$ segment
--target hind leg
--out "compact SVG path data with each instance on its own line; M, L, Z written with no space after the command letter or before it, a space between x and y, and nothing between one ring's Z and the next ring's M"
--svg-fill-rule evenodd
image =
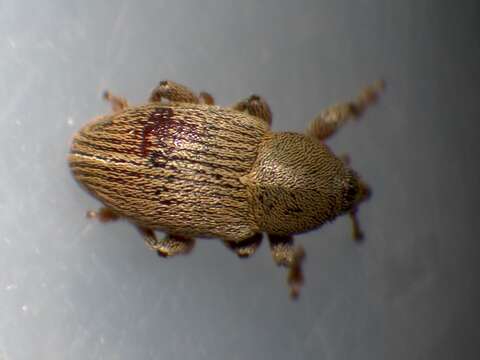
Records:
M290 287L290 296L296 299L299 295L301 286L303 285L304 281L302 270L302 266L305 256L305 252L302 246L295 247L291 236L283 236L269 235L269 240L273 259L277 265L286 267L288 270L288 276L287 280Z

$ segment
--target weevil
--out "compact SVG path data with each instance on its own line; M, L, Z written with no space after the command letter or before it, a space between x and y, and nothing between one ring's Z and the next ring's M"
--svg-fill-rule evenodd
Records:
M370 197L370 188L350 166L347 158L337 157L324 142L350 119L358 119L370 104L375 102L384 85L381 80L365 88L356 99L329 107L314 118L303 134L291 132L275 132L271 130L272 114L268 103L260 96L252 95L228 107L215 106L212 95L204 92L197 95L185 86L171 81L162 81L152 92L147 103L131 107L124 98L106 92L105 97L112 105L113 113L92 120L74 135L69 156L69 164L74 178L105 205L99 211L88 211L88 217L96 217L103 221L125 218L138 227L148 247L164 257L189 253L196 238L218 238L240 257L250 257L262 242L262 234L267 234L274 262L288 269L288 281L292 298L298 296L303 280L301 267L305 254L303 247L294 245L293 235L315 229L343 214L349 215L353 224L353 237L361 240L362 234L356 216L359 205ZM161 240L155 236L156 229L167 234Z

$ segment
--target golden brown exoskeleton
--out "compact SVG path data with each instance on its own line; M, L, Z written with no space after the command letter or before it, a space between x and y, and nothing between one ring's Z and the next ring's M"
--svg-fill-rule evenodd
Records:
M362 114L367 106L375 101L384 83L379 82L365 89L356 100L328 108L312 121L305 134L270 132L271 112L264 99L254 95L227 108L215 106L211 95L202 93L198 96L184 86L170 81L163 81L153 91L148 103L140 106L129 106L125 99L106 93L104 97L112 103L114 113L93 120L81 129L74 137L68 162L75 178L106 206L98 212L89 211L88 216L105 221L124 217L139 227L148 246L164 257L190 252L195 237L219 238L242 258L253 254L261 241L263 233L267 233L275 262L288 268L292 296L297 296L303 280L301 269L304 252L301 247L294 247L292 235L314 229L342 214L349 214L353 222L354 239L362 238L356 217L357 206L369 196L369 188L348 165L348 161L337 158L322 141L332 134L350 118L355 118ZM154 234L155 229L167 233L166 238L159 240Z

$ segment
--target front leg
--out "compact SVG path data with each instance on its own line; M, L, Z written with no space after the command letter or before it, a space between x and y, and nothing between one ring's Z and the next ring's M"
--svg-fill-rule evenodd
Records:
M305 257L305 252L302 246L295 247L293 243L293 238L290 236L283 236L269 235L269 238L272 256L277 265L287 267L289 271L288 274L288 283L290 287L290 294L292 298L297 298L299 295L301 286L303 285L304 280L301 266Z
M175 102L192 103L197 104L201 102L210 105L214 105L214 98L210 94L205 92L201 92L198 96L191 90L187 87L183 85L169 80L165 80L160 82L159 84L152 92L149 99L150 102L159 102L164 99L171 102Z
M152 250L157 252L159 256L164 257L169 257L183 254L187 254L193 249L194 245L194 239L189 238L177 235L167 235L164 239L158 240L153 230L145 228L139 227L140 231L144 237L144 241L148 248Z
M332 135L343 125L350 119L358 118L363 114L367 107L376 102L379 94L383 90L385 85L383 81L378 81L372 85L365 88L355 100L334 105L321 112L318 116L311 121L306 131L306 135L314 137L320 140L324 140Z

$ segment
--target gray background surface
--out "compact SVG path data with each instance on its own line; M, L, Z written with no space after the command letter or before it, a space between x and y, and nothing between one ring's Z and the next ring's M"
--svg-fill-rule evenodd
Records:
M0 0L0 359L479 359L478 303L479 195L480 50L478 1L358 1L139 1L103 2L27 1ZM296 239L307 249L306 284L298 303L288 299L284 271L273 265L266 242L253 258L241 261L216 241L200 241L190 256L163 260L147 250L134 227L124 222L104 225L84 219L85 210L100 206L72 180L65 160L71 136L87 119L110 110L100 97L106 87L136 103L143 102L159 80L170 79L212 92L220 104L227 105L254 92L264 95L274 110L274 129L303 131L311 117L329 104L356 96L361 87L381 77L385 77L389 86L380 103L359 122L350 124L329 142L337 153L349 152L354 166L373 187L373 198L359 212L367 239L360 247L351 241L349 220L345 218Z

